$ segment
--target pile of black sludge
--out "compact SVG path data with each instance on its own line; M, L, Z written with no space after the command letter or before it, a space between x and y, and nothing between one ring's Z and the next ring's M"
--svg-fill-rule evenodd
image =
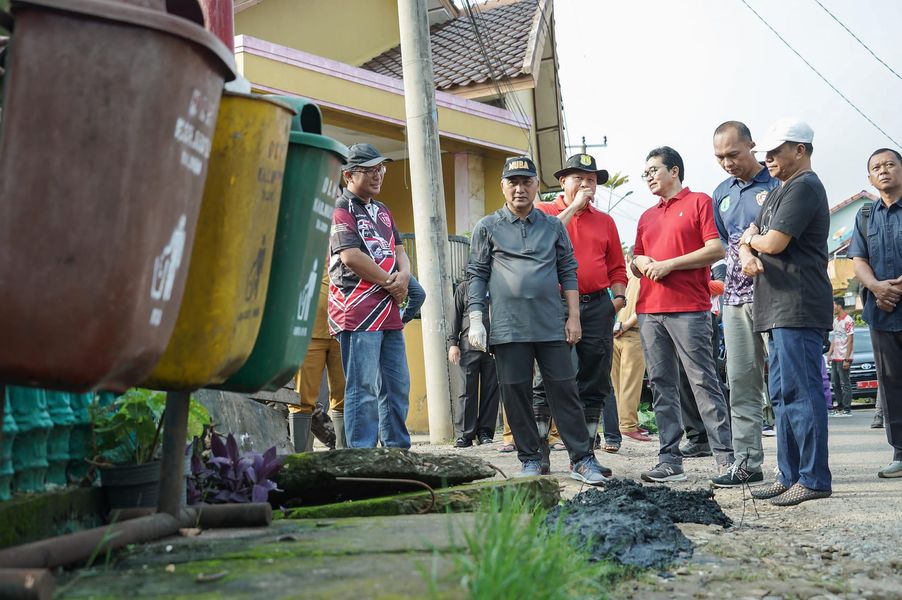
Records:
M559 527L590 552L592 560L613 560L626 565L644 568L662 568L682 558L690 558L694 547L674 523L687 522L728 527L733 524L714 499L711 490L677 491L664 486L647 487L629 480L613 480L602 490L593 488L579 494L565 504L550 510L546 524L551 528Z

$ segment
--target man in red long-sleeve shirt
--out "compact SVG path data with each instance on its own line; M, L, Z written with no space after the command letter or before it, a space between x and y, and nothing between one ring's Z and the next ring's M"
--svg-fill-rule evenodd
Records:
M613 347L613 327L615 315L625 304L626 270L619 234L612 217L592 207L597 185L607 182L608 171L598 169L594 158L586 153L569 157L564 168L554 174L559 179L563 192L552 202L537 203L536 208L559 219L567 228L578 264L577 272L582 337L574 347L577 361L577 380L590 442L593 446L599 423L603 418L606 452L617 452L622 440L619 425L616 403L612 393L610 377ZM547 437L550 414L541 377L537 375L534 388L534 410L541 438Z

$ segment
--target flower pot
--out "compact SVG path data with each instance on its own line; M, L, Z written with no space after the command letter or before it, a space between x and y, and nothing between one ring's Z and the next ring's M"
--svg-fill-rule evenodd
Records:
M100 469L100 481L109 509L144 507L156 507L158 502L160 474L160 461L156 461L137 465L116 465Z

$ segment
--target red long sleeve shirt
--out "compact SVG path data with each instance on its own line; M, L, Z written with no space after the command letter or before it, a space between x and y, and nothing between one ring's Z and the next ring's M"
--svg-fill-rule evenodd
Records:
M577 272L578 288L580 294L590 294L609 287L615 283L627 284L627 277L624 257L620 239L614 220L608 215L589 205L584 211L572 217L566 227L574 250L574 255L578 264ZM567 208L562 194L553 201L536 203L536 208L552 216L557 216Z

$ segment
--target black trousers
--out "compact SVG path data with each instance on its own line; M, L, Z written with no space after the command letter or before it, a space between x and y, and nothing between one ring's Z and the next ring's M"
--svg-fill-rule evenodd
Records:
M885 428L888 442L893 448L893 461L902 460L902 332L894 332L880 331L870 328L871 337L877 368L878 384L884 391L885 405L884 416Z
M580 320L582 331L582 339L575 345L576 377L580 398L586 420L602 420L605 441L619 443L623 440L620 432L616 400L613 394L610 376L613 350L613 326L615 314L612 301L605 292L597 298L580 304ZM541 372L535 375L533 390L533 402L537 414L547 414L548 402Z
M559 433L568 451L571 462L575 462L593 453L588 438L569 345L564 341L548 342L518 342L494 345L501 398L521 461L540 460L540 439L534 416L532 398L533 365L536 361L543 378L551 414L557 425Z
M472 349L464 342L461 346L460 368L464 378L464 387L459 397L460 404L463 408L463 427L461 436L472 441L483 431L491 437L495 430L499 405L499 388L494 356L490 354Z

